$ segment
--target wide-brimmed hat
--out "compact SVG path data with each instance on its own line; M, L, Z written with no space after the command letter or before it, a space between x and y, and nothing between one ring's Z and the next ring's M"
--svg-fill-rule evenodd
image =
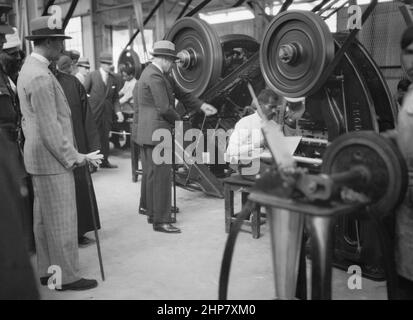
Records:
M179 58L176 53L175 44L169 41L165 40L161 40L161 41L156 42L153 47L153 51L149 53L154 57L161 56L170 57L175 59L178 60Z
M15 48L20 48L22 44L22 43L18 34L18 32L17 28L13 28L14 32L13 34L6 34L6 42L3 47L4 50Z
M8 4L7 4L0 0L0 33L3 34L13 34L13 30L14 31L12 27L8 25L7 20L7 14L11 11L12 7Z
M101 64L102 63L113 65L113 55L109 52L105 52L101 53L99 60Z
M88 58L81 57L78 61L77 66L87 68L91 69L90 68L90 63Z
M26 39L31 41L41 39L49 38L72 39L72 37L66 36L64 33L64 29L60 28L56 28L56 24L55 21L56 17L52 16L43 16L33 19L30 23L31 35L25 37Z

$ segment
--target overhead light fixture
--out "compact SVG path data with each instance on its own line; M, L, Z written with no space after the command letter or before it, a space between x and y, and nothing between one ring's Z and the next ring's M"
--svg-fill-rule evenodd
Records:
M244 7L229 9L216 11L205 13L199 13L199 17L210 24L217 24L224 23L233 22L237 21L250 20L255 18L254 14L251 11Z

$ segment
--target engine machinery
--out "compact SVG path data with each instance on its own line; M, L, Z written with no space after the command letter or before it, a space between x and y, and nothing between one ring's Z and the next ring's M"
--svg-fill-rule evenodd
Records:
M403 161L396 148L378 136L378 133L394 128L397 111L388 87L377 65L356 37L358 29L332 34L322 18L323 7L328 6L330 1L324 1L311 11L287 10L288 4L269 23L260 43L245 35L233 34L219 37L214 29L204 21L190 17L179 18L164 38L175 43L181 61L173 68L173 78L184 91L190 92L218 108L217 116L206 118L199 113L187 114L188 126L201 129L203 133L208 129L231 129L245 113L252 100L247 87L250 83L256 93L268 87L289 100L305 98L305 113L301 119L291 124L302 139L294 156L300 170L282 176L282 181L291 183L291 194L267 194L277 186L264 182L272 173L258 181L256 194L251 195L251 199L268 207L270 227L272 231L274 255L286 253L276 245L275 237L277 224L295 220L296 230L302 230L304 216L311 216L314 239L315 278L321 286L314 289L314 298L330 298L329 277L330 253L325 244L330 247L334 243L335 251L334 260L341 267L356 263L363 266L369 263L361 260L365 239L370 238L375 231L374 226L390 215L404 194L407 176ZM228 171L226 165L207 164L186 164L177 171L178 182L184 186L196 184L207 194L223 198L222 182L218 179ZM283 283L283 268L296 268L296 259L284 257L281 268L278 260L274 263L278 270L278 284ZM294 279L294 272L278 291L282 298L291 298ZM301 240L301 233L288 234L296 240L287 241L298 253ZM363 24L376 6L378 0L372 0L362 15ZM139 63L135 55L124 52L123 60ZM331 223L335 224L334 242L330 237ZM364 270L364 275L378 278L384 277ZM373 219L360 221L360 216L367 216ZM293 195L299 194L300 200L295 201ZM388 276L391 267L384 265ZM178 106L185 115L185 106ZM348 204L348 198L358 201ZM184 145L175 145L184 150ZM369 255L380 255L376 252Z

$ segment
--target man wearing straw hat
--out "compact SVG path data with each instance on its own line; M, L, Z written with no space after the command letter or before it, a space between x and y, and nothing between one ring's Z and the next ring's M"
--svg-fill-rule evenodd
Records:
M90 66L89 59L87 58L81 57L83 58L80 58L77 64L77 68L78 70L76 74L75 75L82 84L84 85L87 77L90 71Z
M143 174L141 192L141 206L145 205L148 222L153 224L153 229L158 232L171 233L180 233L181 230L172 225L171 208L171 163L156 164L153 157L154 148L159 142L153 141L152 137L154 132L159 129L172 129L176 121L182 119L175 109L175 99L179 100L189 109L202 110L206 116L214 115L217 111L214 107L201 101L189 93L184 92L177 86L169 75L175 62L178 58L175 50L175 46L172 42L163 40L155 43L152 54L154 56L153 63L146 67L141 76L137 88L135 105L139 110L137 133L133 140L141 146L142 154Z
M88 155L81 154L77 151L73 133L70 109L62 88L49 68L51 62L57 60L63 50L63 41L71 37L64 36L64 30L50 27L52 17L44 16L31 21L31 35L25 38L34 42L34 51L26 60L20 73L17 87L23 115L22 127L26 138L24 149L24 158L27 171L32 175L34 194L34 228L39 275L41 284L51 286L53 281L55 290L87 290L97 286L97 281L84 279L79 276L79 261L77 235L77 219L75 189L73 171L75 167L85 165L88 161L97 167L102 158L98 151ZM57 275L51 276L55 271Z

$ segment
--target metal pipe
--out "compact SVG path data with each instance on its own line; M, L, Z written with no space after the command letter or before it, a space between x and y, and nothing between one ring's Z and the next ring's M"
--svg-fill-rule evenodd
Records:
M331 0L324 0L319 4L317 5L310 11L315 12L316 12L320 10L321 9L323 9L321 8Z
M76 8L78 3L78 0L72 0L72 2L67 14L63 22L63 30L65 30L70 20L71 19Z
M48 11L51 6L54 5L55 1L56 0L49 0L43 11L42 16L44 16L48 15Z
M322 159L310 158L303 157L297 156L295 156L293 157L295 161L300 163L314 165L322 165Z
M324 13L326 11L332 8L333 6L334 5L340 1L341 0L333 0L333 1L324 8L323 7L320 11L319 9L318 15L320 15Z
M196 14L201 10L208 4L213 0L205 0L202 2L188 13L186 16L186 17L190 17Z
M184 6L180 13L179 14L176 20L179 20L185 13L187 9L192 2L194 0L187 0L187 1Z
M156 12L160 6L164 1L165 0L159 0L158 2L151 11L148 16L144 21L143 25L145 26ZM125 51L133 42L139 33L140 31L140 29L138 29L134 34L125 47L123 51Z
M301 142L315 144L321 144L327 146L329 143L329 141L325 139L321 139L313 138L303 137L301 140Z

